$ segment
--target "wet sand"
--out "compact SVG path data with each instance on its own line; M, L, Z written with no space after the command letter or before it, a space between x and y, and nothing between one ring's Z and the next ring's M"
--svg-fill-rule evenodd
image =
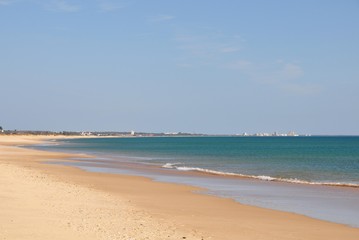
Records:
M199 188L175 184L155 182L147 178L123 175L88 172L72 167L41 163L45 161L66 161L66 159L87 156L81 155L47 152L17 147L17 145L35 144L54 137L18 136L0 136L0 239L190 239L328 239L359 239L359 229L314 219L295 214L243 205L232 200L194 193Z

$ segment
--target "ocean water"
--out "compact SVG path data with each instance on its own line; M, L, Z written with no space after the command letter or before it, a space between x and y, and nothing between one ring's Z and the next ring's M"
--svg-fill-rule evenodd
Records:
M147 138L95 138L64 140L56 141L56 143L40 147L44 149L69 152L88 153L97 157L93 159L80 159L73 163L66 163L91 171L96 171L146 176L161 181L194 185L208 189L206 193L234 199L242 203L303 214L312 217L359 227L359 137L151 137ZM210 173L203 175L189 175L180 173L197 173ZM161 171L152 171L156 169Z
M216 174L246 176L265 180L295 182L300 183L338 185L359 187L359 137L154 137L152 138L101 138L65 140L55 148L64 150L118 156L139 163L144 163L157 165L167 168L172 168L181 171L201 171Z

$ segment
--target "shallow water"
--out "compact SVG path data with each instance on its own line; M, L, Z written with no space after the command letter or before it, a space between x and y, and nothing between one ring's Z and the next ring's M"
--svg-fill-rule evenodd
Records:
M134 162L158 165L183 171L201 171L224 175L236 175L271 180L312 184L322 184L359 186L359 137L236 137L154 137L152 138L128 138L76 139L57 142L62 144L53 147L67 151L81 151L126 158Z

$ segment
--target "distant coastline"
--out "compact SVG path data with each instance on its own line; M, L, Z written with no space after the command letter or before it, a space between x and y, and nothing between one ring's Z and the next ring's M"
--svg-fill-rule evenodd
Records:
M202 137L206 136L210 137L212 136L219 137L223 136L224 137L321 137L326 136L324 137L355 136L359 136L358 134L298 134L292 131L287 133L276 133L278 132L270 133L253 133L231 134L213 134L199 133L177 132L164 132L160 133L152 132L145 132L123 131L61 131L39 130L0 130L0 135L14 135L21 136L19 135L36 136L74 136L78 137L80 136L105 137L109 136L114 137L192 137Z

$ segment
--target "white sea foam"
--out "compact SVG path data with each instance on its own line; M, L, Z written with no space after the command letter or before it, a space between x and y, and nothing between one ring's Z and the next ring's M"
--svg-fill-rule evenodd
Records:
M172 169L176 168L175 165L178 165L182 163L167 163L161 167L164 168Z
M275 179L275 178L268 176L251 176L261 180L270 181L274 181Z
M237 173L227 172L218 171L209 169L195 167L179 166L182 163L167 163L162 166L163 168L174 169L181 171L192 171L210 174L217 175L226 176L230 176L248 178L256 179L266 181L272 181L283 182L299 184L320 185L334 186L351 187L359 188L359 184L354 183L338 182L315 182L297 179L298 178L282 178L274 177L263 175L250 175Z

